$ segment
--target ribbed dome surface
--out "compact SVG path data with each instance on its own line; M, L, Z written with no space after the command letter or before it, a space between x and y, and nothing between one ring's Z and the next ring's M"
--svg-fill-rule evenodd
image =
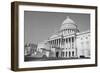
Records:
M72 19L68 18L70 17L68 15L67 17L63 22L61 28L61 30L68 29L75 29L76 28L75 23Z

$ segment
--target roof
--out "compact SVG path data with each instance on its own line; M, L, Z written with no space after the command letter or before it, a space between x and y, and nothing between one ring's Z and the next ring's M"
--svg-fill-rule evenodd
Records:
M62 24L69 24L70 23L75 24L75 22L68 16L66 16L66 18L63 22Z
M76 25L74 21L68 16L67 17L63 22L60 30L69 29L76 29Z

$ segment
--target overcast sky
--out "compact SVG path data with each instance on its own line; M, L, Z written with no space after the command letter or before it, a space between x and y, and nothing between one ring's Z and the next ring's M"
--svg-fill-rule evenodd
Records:
M63 13L47 12L39 12L29 11L25 11L24 14L24 42L27 43L31 42L32 43L38 43L48 39L48 37L49 37L55 33L55 32L59 31L63 21L66 19L66 16L69 16L77 25L80 31L80 32L85 31L90 29L90 15L88 14L84 14L68 13Z

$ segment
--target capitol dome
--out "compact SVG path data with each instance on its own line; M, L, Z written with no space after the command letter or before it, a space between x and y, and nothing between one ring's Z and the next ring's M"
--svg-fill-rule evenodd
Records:
M63 22L60 30L69 29L76 29L76 25L74 21L71 19L70 18L68 15L67 17Z

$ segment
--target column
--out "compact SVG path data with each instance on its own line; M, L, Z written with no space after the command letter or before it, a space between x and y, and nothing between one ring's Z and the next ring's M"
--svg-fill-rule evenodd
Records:
M58 48L58 39L56 39L56 44Z
M74 52L74 58L75 56L75 52L74 41L74 37L72 37L72 45L73 43L72 47L74 48L72 48Z
M68 50L69 48L69 37L67 41L68 43Z
M77 52L76 47L76 41L74 36L74 46L75 54L76 56L76 50Z
M76 35L75 37L75 44L76 56L77 58L77 44Z
M67 52L67 58L68 56L68 38L66 38L67 50L66 48Z
M66 45L65 47L66 43L66 39L64 37L64 57L66 57Z
M71 37L71 49L73 49L72 46L73 46L72 43L73 45L72 38L74 37Z
M55 41L57 47L57 38Z
M70 54L70 58L71 56L71 36L69 39L69 47L70 49L69 48Z
M66 51L68 52L68 38L66 38L66 49L67 47ZM69 55L65 56L68 57L68 56ZM68 54L68 53L67 52L67 54Z
M71 42L70 44L71 41L69 36L69 49L71 49Z
M57 39L58 41L57 40L58 46L59 48L59 39Z
M59 45L59 38L58 40L58 47Z
M52 40L52 44L54 48L54 40Z
M54 38L54 40L54 47L55 45L56 43Z
M61 39L60 37L59 41L60 49L61 47Z
M60 48L60 39L58 39L58 44Z
M68 34L67 28L66 30L66 34Z
M67 38L65 38L65 48L67 48Z
M71 56L72 58L72 36L70 39L70 44Z
M61 43L62 42L60 37L60 48L62 48ZM59 57L61 57L61 51L59 51Z
M71 50L70 45L70 36L68 39L68 46L69 52L70 52L70 48ZM70 56L69 55L69 57L70 57ZM69 53L69 54L70 54L70 53Z
M57 39L55 40L56 42L56 48L57 46Z

